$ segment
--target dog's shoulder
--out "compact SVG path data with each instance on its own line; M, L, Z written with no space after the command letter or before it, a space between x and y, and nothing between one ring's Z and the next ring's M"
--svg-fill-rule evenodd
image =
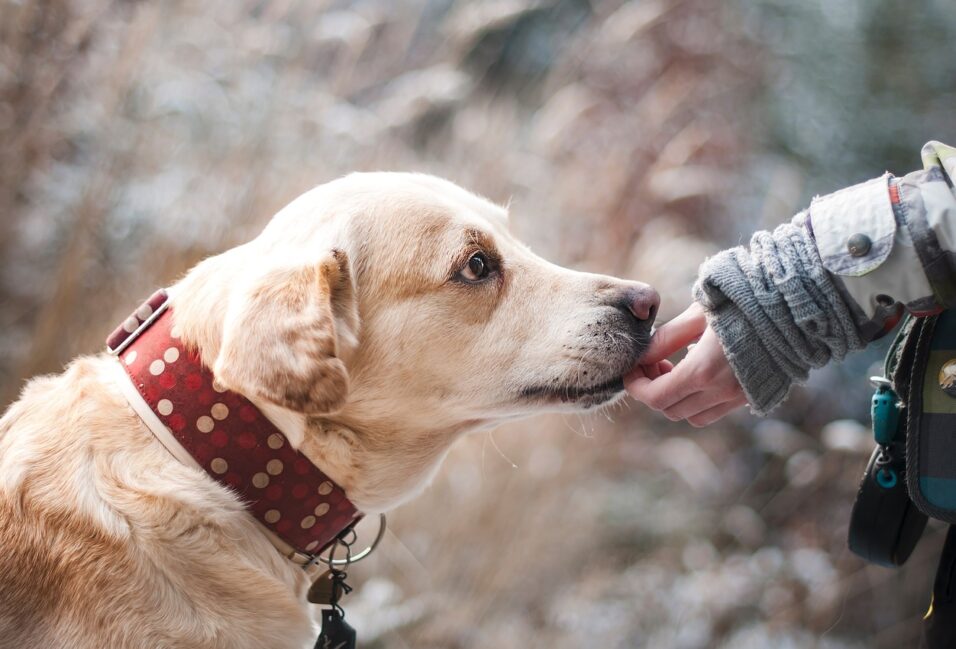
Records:
M34 378L0 421L0 618L0 647L67 646L79 647L202 646L216 638L233 637L235 646L269 645L262 633L305 637L312 629L294 593L304 588L290 566L253 526L237 498L200 472L179 463L166 451L131 409L116 384L117 360L103 356L78 358L60 374ZM264 593L275 608L274 618L284 629L251 627L242 620L256 620Z

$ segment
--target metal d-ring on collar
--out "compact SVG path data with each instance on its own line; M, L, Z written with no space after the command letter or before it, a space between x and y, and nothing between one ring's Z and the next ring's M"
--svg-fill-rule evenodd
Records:
M331 557L324 557L320 555L314 555L313 561L325 563L330 566L346 566L357 562L368 557L377 547L384 537L387 523L385 514L379 514L379 528L375 538L370 545L353 556L351 555L344 559L336 559ZM354 531L350 528L347 533L354 533Z

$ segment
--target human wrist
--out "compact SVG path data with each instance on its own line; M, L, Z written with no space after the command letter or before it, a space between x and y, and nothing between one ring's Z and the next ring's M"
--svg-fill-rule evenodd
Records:
M740 308L729 301L713 309L704 304L709 326L716 334L728 363L741 387L753 413L762 416L768 414L786 398L793 384L791 377L776 364L772 356L762 344L755 328Z
M811 237L803 224L782 224L772 232L761 231L754 234L748 246L740 246L721 252L702 263L693 298L704 307L710 325L718 336L729 362L755 413L766 414L786 397L792 385L806 380L811 369L843 358L848 352L863 346L854 318L833 279L823 266Z

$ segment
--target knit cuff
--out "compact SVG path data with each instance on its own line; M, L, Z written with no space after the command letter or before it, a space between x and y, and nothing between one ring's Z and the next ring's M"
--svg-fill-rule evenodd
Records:
M792 385L807 380L810 370L844 358L848 352L864 346L853 315L829 272L824 268L812 237L800 221L778 226L773 232L760 231L754 234L749 245L723 251L703 262L693 296L707 311L709 324L720 340L729 362L755 413L766 414L786 398Z
M728 302L717 308L707 312L708 322L717 335L729 363L744 392L753 413L760 416L766 415L786 399L794 381L774 362L773 358L761 342L756 330L740 308Z

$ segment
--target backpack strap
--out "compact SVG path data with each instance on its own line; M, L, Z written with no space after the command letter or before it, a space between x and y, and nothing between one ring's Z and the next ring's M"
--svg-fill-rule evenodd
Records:
M922 318L923 324L918 336L914 361L910 375L910 396L908 403L906 446L907 484L908 491L915 504L927 515L951 523L956 523L956 310L948 310L937 316Z

